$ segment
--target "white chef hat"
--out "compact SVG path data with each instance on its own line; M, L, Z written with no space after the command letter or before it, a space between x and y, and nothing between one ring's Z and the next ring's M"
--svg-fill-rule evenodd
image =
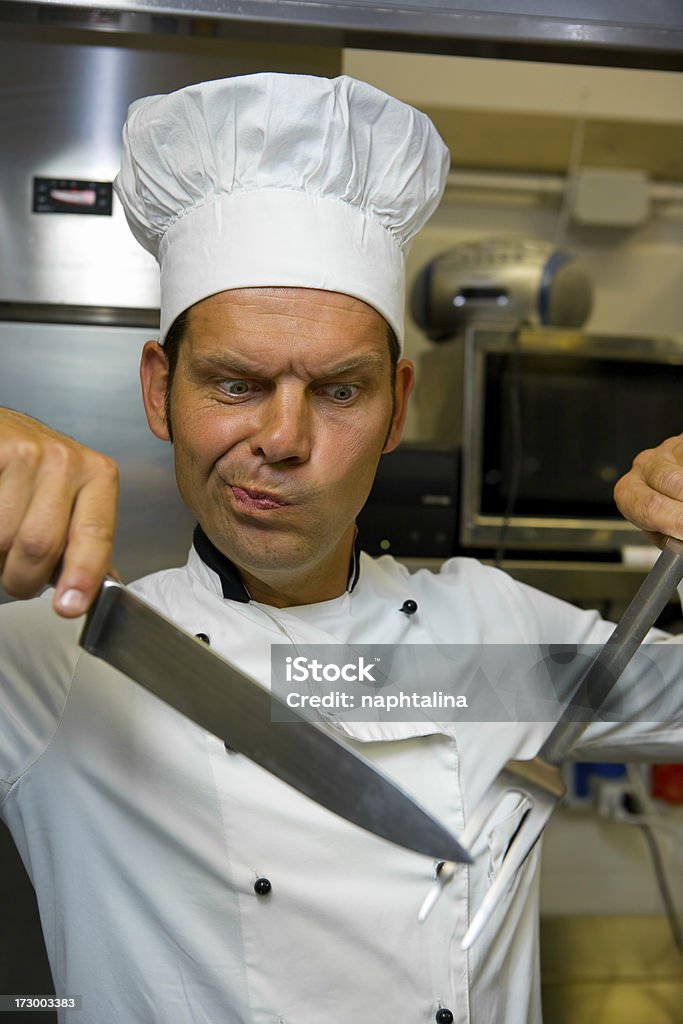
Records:
M198 301L223 290L259 286L307 287L347 293L378 309L403 343L405 257L410 241L435 210L442 194L449 165L449 152L429 119L422 113L367 84L345 76L332 80L307 76L262 73L193 85L170 94L137 100L130 108L124 131L122 166L114 185L135 238L159 261L161 272L161 341L178 315Z

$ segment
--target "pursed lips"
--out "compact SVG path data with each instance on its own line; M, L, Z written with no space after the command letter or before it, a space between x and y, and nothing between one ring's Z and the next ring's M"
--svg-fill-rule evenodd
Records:
M238 504L243 507L264 510L281 508L290 504L274 493L249 488L235 484L231 484L230 488Z

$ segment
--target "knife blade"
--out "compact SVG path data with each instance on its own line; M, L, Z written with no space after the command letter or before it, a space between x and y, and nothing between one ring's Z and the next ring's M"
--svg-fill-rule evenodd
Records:
M470 863L471 857L458 840L411 797L351 747L297 713L260 684L173 623L117 581L107 577L87 617L78 643L87 651L117 669L236 750L321 805L353 823L396 844L440 860ZM277 708L286 721L272 721Z

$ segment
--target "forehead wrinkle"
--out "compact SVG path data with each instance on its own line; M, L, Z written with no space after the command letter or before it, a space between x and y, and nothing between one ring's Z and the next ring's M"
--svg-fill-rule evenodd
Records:
M305 302L295 290L295 302L290 292L272 295L256 289L252 292L226 292L203 301L191 310L188 326L188 340L193 341L191 358L195 365L231 367L247 374L271 377L282 373L299 371L313 379L365 368L385 367L385 323L377 312L363 303L341 294L329 293L308 293Z
M272 308L275 314L281 311L282 306L291 306L293 299L312 309L326 308L334 310L340 310L353 315L379 315L374 308L363 300L347 294L323 289L296 287L270 287L266 286L233 290L222 293L215 297L220 305L221 299L226 299L233 308L247 308L267 312ZM211 303L212 297L208 297L207 304ZM282 315L287 315L285 310Z
M311 323L317 328L334 328L338 326L334 321L341 308L345 320L361 321L361 331L375 331L378 326L368 309L348 308L311 304L308 310L299 310L295 312L278 309L266 309L258 304L240 307L247 312L256 313L259 320L268 320L283 321L285 326L291 325L291 329L297 329L298 325ZM237 318L239 323L239 308L232 307L237 310Z
M219 309L239 326L242 315L266 319L277 318L301 323L311 321L318 325L330 325L330 320L340 313L355 320L370 321L365 326L371 329L378 323L385 323L380 314L365 302L348 295L324 290L301 288L281 288L257 287L224 291L201 301L191 309L190 319L210 317L213 310ZM291 309L294 303L297 309Z
M272 360L265 364L259 358L252 358L225 349L196 353L190 359L201 367L235 371L249 375L267 375L273 371ZM337 363L317 368L312 379L320 377L333 377L366 369L383 369L385 359L378 353L371 352ZM294 363L290 360L287 367L290 372L294 372Z

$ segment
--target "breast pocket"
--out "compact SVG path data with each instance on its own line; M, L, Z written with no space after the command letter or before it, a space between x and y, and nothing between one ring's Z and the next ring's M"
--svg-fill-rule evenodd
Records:
M531 806L530 800L526 796L522 796L518 793L509 793L504 798L498 808L496 819L490 826L487 835L489 858L487 876L490 885L495 879L496 875L502 864L506 854Z

